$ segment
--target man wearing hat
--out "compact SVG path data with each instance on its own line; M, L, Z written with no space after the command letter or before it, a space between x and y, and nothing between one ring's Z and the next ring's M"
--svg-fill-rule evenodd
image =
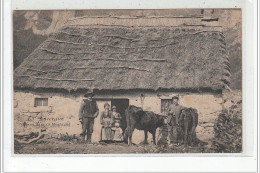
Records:
M80 134L82 137L83 141L85 141L85 137L87 133L87 142L91 142L91 137L93 132L94 120L98 115L99 114L99 110L96 102L91 98L94 96L93 92L88 91L84 96L85 97L80 107L79 114L79 121L81 122L82 126L82 133Z
M179 120L179 116L180 116L182 110L186 108L185 107L179 104L179 98L178 96L174 96L173 98L172 96L172 104L169 106L167 119L168 129L168 136L170 144L171 145L175 143L178 144L178 129L179 123L178 125Z

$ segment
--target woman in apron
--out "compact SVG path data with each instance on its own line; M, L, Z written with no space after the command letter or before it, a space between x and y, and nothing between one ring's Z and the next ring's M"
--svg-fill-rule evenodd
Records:
M110 105L107 103L104 104L104 109L105 109L101 114L100 122L102 126L101 133L101 140L104 141L108 141L113 140L112 124L114 123L114 122L111 111L110 110Z

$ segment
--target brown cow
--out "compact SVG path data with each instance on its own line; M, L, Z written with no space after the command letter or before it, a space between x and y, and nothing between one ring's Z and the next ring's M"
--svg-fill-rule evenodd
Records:
M185 147L187 144L190 145L192 144L193 145L197 142L196 131L195 131L198 124L198 114L196 109L190 108L185 108L187 109L183 109L181 112L179 120L179 125L182 132L182 139L184 142Z
M155 133L157 128L163 126L164 124L164 116L161 116L154 113L150 111L143 111L142 108L130 105L126 110L125 113L126 117L127 127L124 134L124 137L126 144L128 141L129 145L132 145L132 136L134 129L143 130L144 130L145 140L144 138L144 143L147 144L147 132L149 132L152 134L153 138L153 143L156 144L155 137ZM129 138L129 142L128 140Z

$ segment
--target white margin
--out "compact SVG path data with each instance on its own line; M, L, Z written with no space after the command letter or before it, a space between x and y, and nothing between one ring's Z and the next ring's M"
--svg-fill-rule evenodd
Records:
M124 1L114 0L110 1L104 0L91 0L87 1L81 0L25 0L12 0L3 0L3 7L4 11L3 16L4 29L3 34L3 56L1 60L2 69L3 67L1 82L3 87L1 101L6 100L1 106L2 115L3 135L4 169L5 172L14 172L21 171L26 172L30 171L37 172L57 171L62 172L92 172L96 171L101 172L107 171L120 172L124 171L131 172L135 171L164 172L172 171L183 172L194 172L198 171L203 172L256 172L256 163L257 159L256 150L257 136L256 131L257 123L256 118L257 114L256 109L257 105L256 90L257 67L256 52L256 0L195 0L182 0L181 3L177 0L168 1L164 0L132 0ZM248 115L248 117L243 119L243 134L246 134L243 144L246 148L245 155L241 156L234 155L232 156L211 154L200 157L189 154L173 154L172 157L161 157L163 156L151 157L155 155L129 155L130 157L123 156L111 157L100 155L102 157L89 157L86 155L49 155L41 156L37 155L29 157L25 155L17 157L12 155L11 150L12 143L11 139L12 105L12 97L11 93L12 87L12 9L16 9L21 10L28 9L105 9L153 9L158 8L162 9L173 8L242 8L243 20L243 44L242 48L243 52L243 89L243 106L243 115ZM115 168L114 163L118 164Z

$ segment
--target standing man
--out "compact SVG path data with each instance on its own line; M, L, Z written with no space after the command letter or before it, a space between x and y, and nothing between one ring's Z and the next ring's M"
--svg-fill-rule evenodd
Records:
M91 141L91 137L93 132L94 120L98 115L99 114L99 110L96 102L91 98L94 96L93 92L88 91L84 96L85 97L86 97L83 101L80 107L79 114L79 121L81 122L82 126L82 133L80 134L82 137L83 141L85 141L85 137L87 133L87 142L90 143Z
M179 98L178 96L174 96L173 98L172 96L172 104L169 106L167 119L168 129L168 137L171 147L174 144L178 144L178 139L179 117L181 113L181 112L185 107L179 104Z

